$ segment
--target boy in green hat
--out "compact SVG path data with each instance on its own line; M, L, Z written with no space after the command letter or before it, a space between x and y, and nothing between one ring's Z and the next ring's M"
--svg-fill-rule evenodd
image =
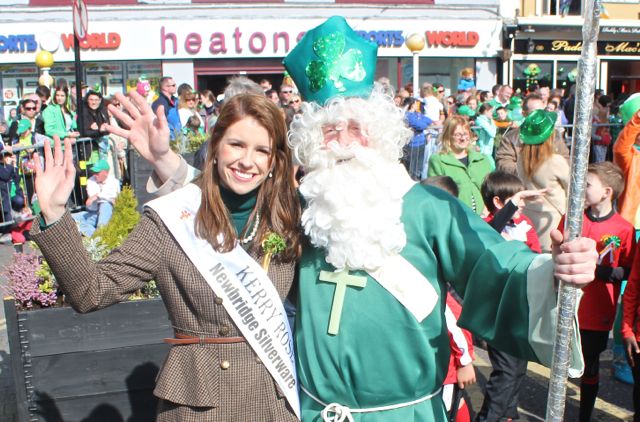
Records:
M542 326L555 328L556 299L553 276L582 287L592 279L597 255L592 241L581 239L564 244L560 253L561 236L554 234L558 255L534 255L523 245L507 242L471 211L450 195L412 181L399 161L403 147L413 135L405 125L403 113L382 90L372 90L377 45L357 35L341 17L334 17L308 32L283 63L308 103L291 125L290 144L307 172L299 188L307 203L302 220L310 244L301 257L296 342L302 421L352 420L357 422L388 421L442 421L447 417L440 393L449 358L449 343L444 322L444 302L447 282L465 296L465 307L459 324L513 355L550 364L553 334L529 337ZM158 163L175 162L176 168L162 170L162 174L174 174L166 187L184 183L187 172L186 162L154 156ZM134 118L133 126L148 131L151 119ZM581 373L578 355L573 362L577 374ZM165 120L163 115L156 115L161 125ZM137 145L155 149L157 145ZM175 154L163 148L168 157ZM134 145L141 139L130 138ZM147 139L154 144L161 140Z
M107 224L112 216L115 200L120 190L120 182L114 177L109 174L110 167L106 160L100 159L91 168L93 175L88 179L86 189L88 198L85 203L86 207L86 211L72 215L78 224L80 232L87 237L91 237L97 228Z

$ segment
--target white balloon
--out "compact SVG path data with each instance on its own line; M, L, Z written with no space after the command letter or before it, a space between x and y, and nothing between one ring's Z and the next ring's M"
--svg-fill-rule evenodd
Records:
M45 32L39 36L39 40L40 48L47 51L53 53L57 51L60 45L59 35L52 32Z

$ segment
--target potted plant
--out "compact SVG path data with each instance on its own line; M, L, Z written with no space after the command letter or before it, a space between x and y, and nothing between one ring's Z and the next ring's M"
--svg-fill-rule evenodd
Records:
M149 282L149 288L134 295L131 301L120 303L100 311L80 315L64 305L64 292L59 291L53 275L42 257L35 253L16 254L14 260L5 270L9 283L8 292L11 296L4 301L12 369L16 391L17 411L20 421L66 421L99 420L122 421L126 420L151 421L155 419L156 400L152 394L156 375L168 350L162 339L173 335L162 300L158 299L154 284ZM123 241L139 219L136 200L131 189L125 188L116 200L113 216L108 225L96 231L93 238L85 240L85 246L93 259L99 259Z

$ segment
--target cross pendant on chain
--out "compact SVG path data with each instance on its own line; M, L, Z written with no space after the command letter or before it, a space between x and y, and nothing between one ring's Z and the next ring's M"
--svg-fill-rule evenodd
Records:
M338 335L341 316L347 286L363 288L366 286L366 277L360 276L349 275L349 271L345 269L345 270L333 272L327 271L321 271L320 273L319 280L322 281L336 284L333 301L330 314L328 333L331 335Z

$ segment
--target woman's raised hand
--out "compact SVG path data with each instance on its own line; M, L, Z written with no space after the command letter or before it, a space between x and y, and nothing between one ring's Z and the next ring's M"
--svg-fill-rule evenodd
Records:
M146 100L135 91L131 91L128 98L119 92L115 96L125 109L123 110L109 104L109 111L127 127L123 128L107 124L106 129L111 133L126 138L142 157L151 163L162 180L168 179L179 168L180 159L178 155L171 151L169 146L170 134L168 123L162 106L158 107L155 114Z
M69 138L64 138L64 153L62 150L62 142L58 136L54 134L54 148L52 154L50 140L45 141L44 152L45 161L43 170L40 154L34 153L35 169L35 191L37 195L42 214L47 224L51 224L61 218L65 211L68 199L74 188L75 182L75 168L72 155L72 144Z

